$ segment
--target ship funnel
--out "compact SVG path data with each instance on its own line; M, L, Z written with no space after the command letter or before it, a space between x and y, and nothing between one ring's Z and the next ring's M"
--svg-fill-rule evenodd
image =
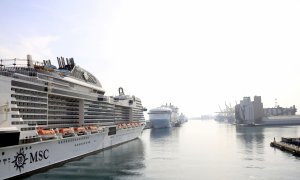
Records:
M65 68L66 64L65 65L65 61L63 57L61 57L62 67L63 68Z
M69 65L69 60L70 59L66 58L66 64Z
M71 68L72 70L74 68L75 64L74 59L72 58L70 58Z
M58 57L57 56L58 66L59 64L59 69L62 69L63 68L62 59Z

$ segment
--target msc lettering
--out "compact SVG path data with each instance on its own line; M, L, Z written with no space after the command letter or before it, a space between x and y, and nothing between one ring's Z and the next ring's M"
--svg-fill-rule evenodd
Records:
M37 151L34 153L30 153L30 163L39 162L37 161L42 161L44 159L48 159L49 155L49 150L47 149L43 150Z

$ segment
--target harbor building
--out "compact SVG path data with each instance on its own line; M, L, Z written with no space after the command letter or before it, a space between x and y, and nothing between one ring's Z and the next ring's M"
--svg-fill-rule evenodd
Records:
M236 124L257 125L293 125L300 124L300 116L296 114L297 110L294 104L293 106L286 108L284 108L277 105L275 107L269 108L264 108L261 100L261 96L254 96L254 100L252 102L250 97L244 97L240 102L240 103L235 106L235 116Z

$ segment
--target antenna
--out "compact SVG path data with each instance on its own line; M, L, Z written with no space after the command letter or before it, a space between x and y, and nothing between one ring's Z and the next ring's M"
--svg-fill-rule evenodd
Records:
M13 64L15 68L16 65L16 58L14 58L14 63Z
M119 95L125 95L124 92L123 88L121 87L119 87Z
M223 112L220 106L221 105L218 105L219 107L220 112Z
M277 98L275 98L275 107L278 107Z

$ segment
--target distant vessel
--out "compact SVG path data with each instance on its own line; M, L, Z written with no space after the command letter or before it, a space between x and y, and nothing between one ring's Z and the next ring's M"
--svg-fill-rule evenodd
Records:
M179 123L182 124L188 121L188 119L182 112L179 117Z
M152 128L169 128L174 126L176 125L177 127L180 123L178 109L176 106L170 104L166 104L156 108L151 109L148 114L149 114L149 119L152 125Z
M23 60L12 59L8 60L1 59L0 63L0 92L1 96L0 101L0 179L10 178L25 175L41 169L57 164L106 148L135 139L140 135L145 125L143 113L144 109L139 98L133 96L125 95L123 89L119 88L119 96L104 96L105 92L97 78L90 73L75 64L73 58L58 58L59 69L52 65L50 59L42 63L38 62L33 62L32 57L28 54L27 59Z
M235 114L236 124L239 125L299 125L300 123L300 116L295 114L297 110L295 106L292 106L288 108L284 108L277 105L277 102L275 107L271 108L263 108L263 104L261 101L261 97L259 96L254 96L254 102L253 100L252 102L250 97L244 97L240 102L240 104L235 105Z

